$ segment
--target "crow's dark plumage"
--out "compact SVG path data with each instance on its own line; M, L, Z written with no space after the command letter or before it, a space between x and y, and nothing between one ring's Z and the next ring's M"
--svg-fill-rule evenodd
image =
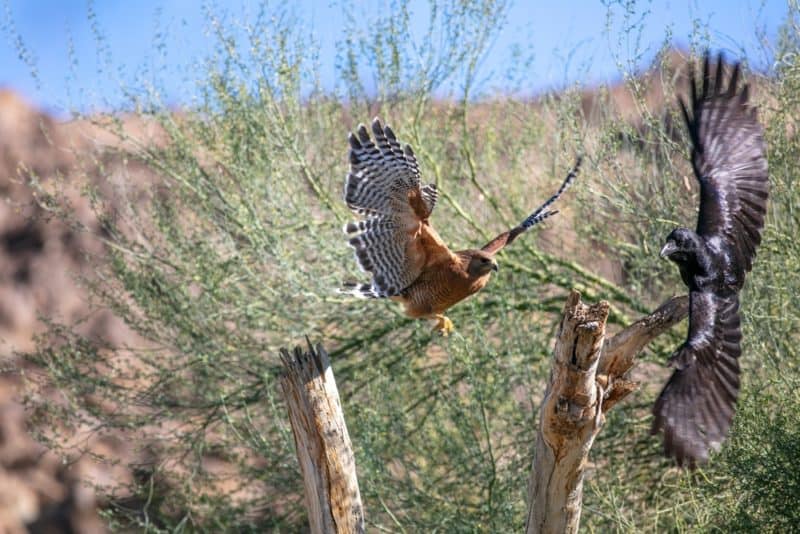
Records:
M664 432L664 452L682 465L694 466L707 460L710 449L718 449L726 436L732 421L739 389L740 326L738 293L744 284L745 273L751 270L764 223L768 194L768 173L762 129L756 118L756 110L748 103L748 85L737 91L740 66L735 64L726 88L723 81L723 62L720 54L712 80L708 54L703 61L702 86L698 92L693 65L690 70L691 110L679 99L692 143L692 165L700 186L700 204L696 233L684 227L676 229L668 237L660 254L678 264L682 278L690 292L689 330L686 341L669 359L675 370L656 402L654 408L653 433Z

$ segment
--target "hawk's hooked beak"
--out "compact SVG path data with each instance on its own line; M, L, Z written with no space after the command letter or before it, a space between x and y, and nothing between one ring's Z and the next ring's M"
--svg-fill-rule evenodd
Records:
M498 266L497 262L492 262L492 270L496 272L498 272L499 267Z
M660 258L668 258L672 254L678 250L677 245L672 241L668 241L661 250L660 253Z

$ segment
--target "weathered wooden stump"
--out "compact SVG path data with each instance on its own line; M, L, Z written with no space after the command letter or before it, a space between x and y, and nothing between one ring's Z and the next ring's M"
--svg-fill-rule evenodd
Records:
M345 534L364 533L364 516L356 473L355 460L346 426L338 392L328 356L321 344L314 348L310 343L307 353L297 346L292 354L286 350L281 350L281 358L286 370L281 380L282 391L288 407L290 421L294 436L297 454L304 481L305 497L311 532L315 534L332 533Z
M578 292L573 290L567 300L555 344L553 365L548 386L541 405L536 447L529 485L526 533L577 533L581 513L584 472L590 449L604 422L604 414L614 405L636 389L637 385L626 378L635 363L637 354L653 339L684 318L688 312L688 297L673 297L654 312L626 328L610 339L605 338L605 329L609 306L605 301L589 306L582 303Z

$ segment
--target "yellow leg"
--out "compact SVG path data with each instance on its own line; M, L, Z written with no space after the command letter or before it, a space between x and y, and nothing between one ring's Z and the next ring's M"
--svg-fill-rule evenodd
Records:
M436 314L437 323L433 330L438 332L442 335L446 337L452 332L454 331L454 326L451 320L445 316L441 314Z

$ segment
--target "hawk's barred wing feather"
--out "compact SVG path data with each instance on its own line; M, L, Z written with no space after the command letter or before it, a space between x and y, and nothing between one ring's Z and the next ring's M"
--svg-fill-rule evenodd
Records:
M664 431L664 454L676 459L679 465L693 465L707 461L709 449L718 449L725 438L730 427L739 390L739 362L741 337L738 296L734 293L722 296L708 292L692 291L690 295L689 330L687 340L671 357L670 364L676 369L656 401L653 411L655 417L652 432Z
M358 125L357 134L349 134L351 168L346 180L344 199L350 209L366 218L348 223L343 230L351 236L349 242L353 246L358 263L362 269L373 275L371 286L353 285L345 288L346 292L368 297L389 297L398 295L418 277L430 252L431 242L421 243L421 227L433 211L438 195L435 185L420 186L420 171L411 146L402 147L390 127L382 125L376 117L371 126L374 142L364 125ZM432 244L446 250L442 243Z
M421 195L427 209L428 213L432 213L438 199L438 189L436 185L432 183L424 186L421 189Z
M726 90L723 86L723 62L720 54L713 83L710 74L709 58L707 54L704 59L702 87L698 95L693 69L691 69L691 117L684 102L680 103L693 146L692 157L693 168L701 186L697 234L707 238L719 237L724 245L733 255L732 259L746 272L751 270L764 223L769 186L765 145L761 125L757 122L755 109L748 102L748 85L737 95L737 85L741 69L738 64L734 67ZM736 284L741 285L744 273L740 273Z
M512 242L518 236L549 217L559 212L556 210L547 210L566 190L573 182L579 171L583 159L580 155L576 160L575 164L568 174L555 194L535 210L524 220L517 226L499 235L482 247L483 251L490 254L494 254Z

